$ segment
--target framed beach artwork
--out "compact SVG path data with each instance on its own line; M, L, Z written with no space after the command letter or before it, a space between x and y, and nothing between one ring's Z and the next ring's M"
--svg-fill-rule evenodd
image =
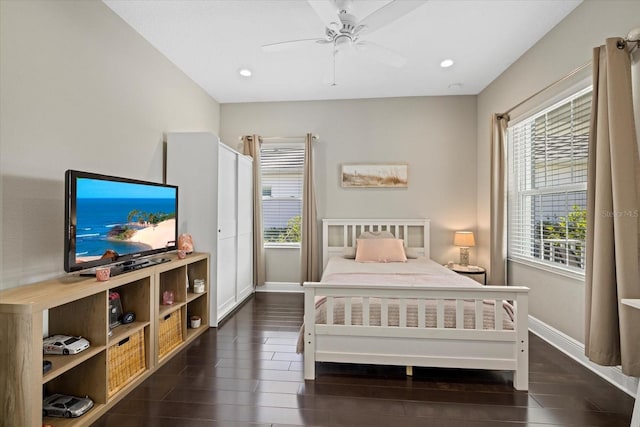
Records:
M341 186L344 187L393 188L404 188L408 187L408 164L396 163L369 163L355 164L343 164L341 172Z

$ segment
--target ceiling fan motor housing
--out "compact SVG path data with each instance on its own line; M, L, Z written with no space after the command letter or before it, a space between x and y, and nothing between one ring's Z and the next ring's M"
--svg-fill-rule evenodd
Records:
M340 29L340 33L345 34L349 34L349 35L353 34L356 28L356 24L357 22L355 16L343 11L340 11L339 18L343 26Z

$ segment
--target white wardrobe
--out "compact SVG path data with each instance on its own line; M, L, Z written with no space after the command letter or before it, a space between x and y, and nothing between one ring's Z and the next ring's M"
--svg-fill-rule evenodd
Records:
M179 203L178 212L179 232L192 234L195 250L211 253L210 289L217 289L212 294L210 323L213 327L253 293L253 233L252 158L241 154L222 143L215 134L202 132L168 133L166 148L166 166L165 175L166 183L178 186Z

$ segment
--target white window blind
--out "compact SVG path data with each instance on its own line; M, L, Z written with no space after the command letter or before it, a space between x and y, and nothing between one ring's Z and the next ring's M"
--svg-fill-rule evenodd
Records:
M279 243L300 243L300 226L302 203L302 195L304 164L304 144L286 144L264 143L261 147L261 169L263 210L264 242L271 245Z
M512 259L522 259L577 271L584 271L586 228L586 194L588 143L591 105L591 88L587 88L547 109L509 127L507 132L508 144L508 256Z

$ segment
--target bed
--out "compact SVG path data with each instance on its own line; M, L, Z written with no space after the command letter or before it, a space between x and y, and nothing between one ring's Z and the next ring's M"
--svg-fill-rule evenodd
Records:
M315 380L315 362L328 362L395 365L406 366L409 374L413 366L501 370L513 371L513 385L516 390L528 390L528 288L513 286L483 286L469 278L456 274L431 260L429 250L430 222L424 219L400 220L358 220L324 219L322 232L324 273L321 282L304 282L305 304L304 322L300 344L304 353L304 377L308 380ZM371 263L355 262L347 253L354 251L358 238L363 232L390 232L397 239L401 239L406 254L411 258L405 262Z

